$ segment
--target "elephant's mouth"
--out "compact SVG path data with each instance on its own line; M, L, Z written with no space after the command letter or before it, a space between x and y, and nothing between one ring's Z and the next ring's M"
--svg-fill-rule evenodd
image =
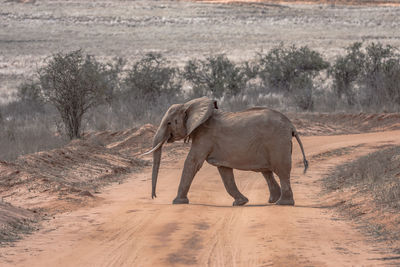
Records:
M168 139L167 138L167 143L171 143L175 141L174 138L173 134L171 132L170 135Z

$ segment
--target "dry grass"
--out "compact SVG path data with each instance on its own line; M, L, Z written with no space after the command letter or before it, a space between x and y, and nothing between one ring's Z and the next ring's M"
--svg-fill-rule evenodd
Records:
M33 212L28 211L20 208L17 208L11 205L0 200L0 211L1 209L0 218L0 247L9 245L12 242L19 239L22 234L27 234L31 232L35 229L35 224L36 220Z
M394 147L372 153L360 158L353 162L340 166L330 175L325 180L325 185L328 190L337 190L355 186L361 193L366 192L373 192L374 200L383 207L387 207L400 209L400 147Z
M327 191L331 192L334 191L338 198L342 200L338 207L342 214L349 218L357 221L361 227L365 229L379 240L389 242L394 251L400 253L400 165L400 147L390 147L364 156L352 162L339 166L328 176L324 178L324 185Z

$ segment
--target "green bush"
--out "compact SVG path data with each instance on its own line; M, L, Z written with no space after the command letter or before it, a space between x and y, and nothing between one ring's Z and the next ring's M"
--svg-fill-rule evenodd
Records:
M183 76L187 81L191 83L194 97L197 97L206 95L210 95L216 98L220 98L224 96L234 96L241 92L245 88L248 81L255 76L250 65L243 66L238 66L227 58L224 54L218 54L220 55L210 56L203 60L189 60L186 64L184 68Z
M180 77L179 68L169 67L169 63L161 54L155 53L148 53L140 60L134 63L131 69L128 71L123 83L123 93L127 94L136 99L141 99L145 98L150 101L154 101L162 95L173 98L182 93L182 80Z
M311 50L306 46L298 48L294 45L290 47L285 47L281 45L281 46L274 48L265 55L259 55L259 76L264 87L268 88L269 92L278 93L291 98L295 102L297 106L304 110L308 110L313 108L313 104L312 97L314 86L313 80L322 70L327 69L329 65L318 52Z

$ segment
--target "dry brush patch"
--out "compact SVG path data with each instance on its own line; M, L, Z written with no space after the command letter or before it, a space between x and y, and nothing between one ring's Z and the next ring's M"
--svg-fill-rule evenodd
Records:
M151 147L151 141L156 129L153 125L145 125L139 128L115 132L101 132L86 134L83 140L74 140L62 148L21 156L13 162L0 161L0 242L5 243L19 238L20 234L29 232L36 228L35 222L62 212L69 211L87 205L94 205L101 200L96 195L103 187L113 182L122 182L126 178L125 174L139 170L148 165L148 161L136 158L138 154Z
M386 144L386 148L369 154L349 163L338 166L334 171L323 179L325 189L329 192L333 192L337 197L342 199L341 203L337 206L338 210L348 218L355 220L364 229L371 234L378 240L389 243L394 252L400 253L400 217L399 213L400 209L400 146L387 148Z
M20 208L15 207L0 200L0 247L8 244L11 242L20 238L21 234L25 234L29 233L34 230L36 225L37 219L34 213L30 211Z

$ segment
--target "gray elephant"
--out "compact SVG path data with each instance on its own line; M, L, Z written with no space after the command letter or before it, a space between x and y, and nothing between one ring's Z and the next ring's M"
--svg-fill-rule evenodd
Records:
M189 189L195 175L205 161L217 167L227 191L234 199L233 206L245 205L249 201L238 189L234 181L233 169L261 172L266 180L270 193L269 202L281 205L294 205L294 200L290 182L292 143L293 136L297 139L303 155L304 173L309 166L305 156L303 146L295 128L288 118L279 112L263 107L255 107L239 112L223 112L218 109L216 102L206 97L201 97L190 101L184 104L175 104L170 107L164 116L159 126L153 141L153 148L145 154L153 153L152 188L152 198L156 196L156 186L161 156L162 145L166 142L170 143L178 140L190 138L192 142L190 150L185 161L177 195L172 204L185 204L189 203L187 196ZM280 186L274 178L273 172L280 178Z

